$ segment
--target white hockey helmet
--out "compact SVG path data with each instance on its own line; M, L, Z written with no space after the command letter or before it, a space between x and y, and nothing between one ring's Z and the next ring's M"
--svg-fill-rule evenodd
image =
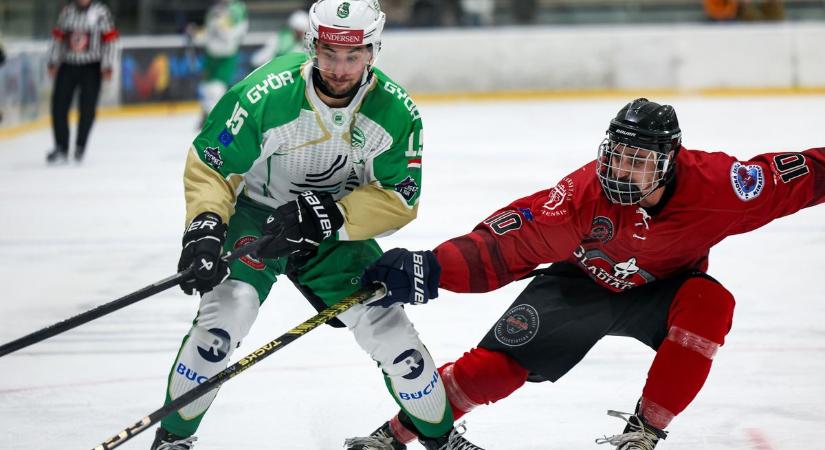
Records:
M292 13L291 13L288 19L288 25L290 29L301 32L306 33L309 27L309 17L307 12L303 10L296 10Z
M324 42L336 45L348 45L353 46L372 45L372 55L370 66L375 65L381 46L381 36L387 15L381 10L378 0L318 0L309 8L309 28L305 36L305 45L307 52L313 60L316 56L316 42Z

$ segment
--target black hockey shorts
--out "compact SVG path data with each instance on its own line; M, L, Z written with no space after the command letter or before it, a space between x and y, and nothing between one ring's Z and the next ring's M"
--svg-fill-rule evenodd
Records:
M590 277L573 264L557 263L535 277L477 346L507 354L531 373L530 381L556 381L581 361L588 351L605 335L632 337L656 350L666 337L669 308L678 290L687 279L698 276L713 279L701 271L691 272L678 277L656 281L621 293L615 293L595 284Z

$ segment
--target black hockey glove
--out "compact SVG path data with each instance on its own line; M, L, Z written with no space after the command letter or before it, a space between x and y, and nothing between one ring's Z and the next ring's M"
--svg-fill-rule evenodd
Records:
M377 282L382 284L387 288L387 293L384 297L368 303L369 306L376 306L389 307L397 303L421 304L438 297L438 290L441 268L436 257L432 251L418 251L412 252L402 248L395 248L385 253L375 262L366 269L361 280L362 286L367 287Z
M229 276L229 267L221 258L227 228L218 214L207 212L199 215L192 221L183 236L183 248L178 265L178 270L182 271L193 265L194 270L194 276L181 282L181 288L187 295L192 295L195 290L203 294L209 291Z
M263 258L275 258L311 252L324 240L333 237L337 231L344 223L344 219L330 193L317 193L313 191L305 191L299 195L297 199L278 207L273 214L269 216L262 228L264 235L273 235L274 239L257 252L257 256Z

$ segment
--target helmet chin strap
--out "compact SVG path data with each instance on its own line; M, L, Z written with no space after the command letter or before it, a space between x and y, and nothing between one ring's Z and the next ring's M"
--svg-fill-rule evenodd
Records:
M372 72L369 67L365 70L365 74L362 78L361 82L352 87L350 90L342 94L334 94L329 88L321 76L320 71L316 66L313 66L312 77L314 84L325 96L337 99L345 99L354 97L358 90L363 86L369 82L372 76Z

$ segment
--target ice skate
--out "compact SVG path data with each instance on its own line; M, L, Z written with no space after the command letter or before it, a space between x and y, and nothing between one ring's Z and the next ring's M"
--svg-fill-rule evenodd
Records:
M610 444L616 447L616 450L653 450L660 439L666 439L667 433L646 423L642 416L610 410L607 411L608 415L616 417L628 422L622 434L615 435L596 439L596 444Z
M192 450L194 447L194 442L198 439L194 437L183 438L170 433L161 427L159 427L156 432L155 440L149 450Z
M390 428L389 422L385 422L383 425L374 431L368 437L358 437L346 439L344 445L345 450L406 450L406 445L399 441L393 433Z
M446 435L438 438L419 437L419 442L428 450L485 450L468 441L463 435L466 431L466 427L464 426L464 422L461 422Z

